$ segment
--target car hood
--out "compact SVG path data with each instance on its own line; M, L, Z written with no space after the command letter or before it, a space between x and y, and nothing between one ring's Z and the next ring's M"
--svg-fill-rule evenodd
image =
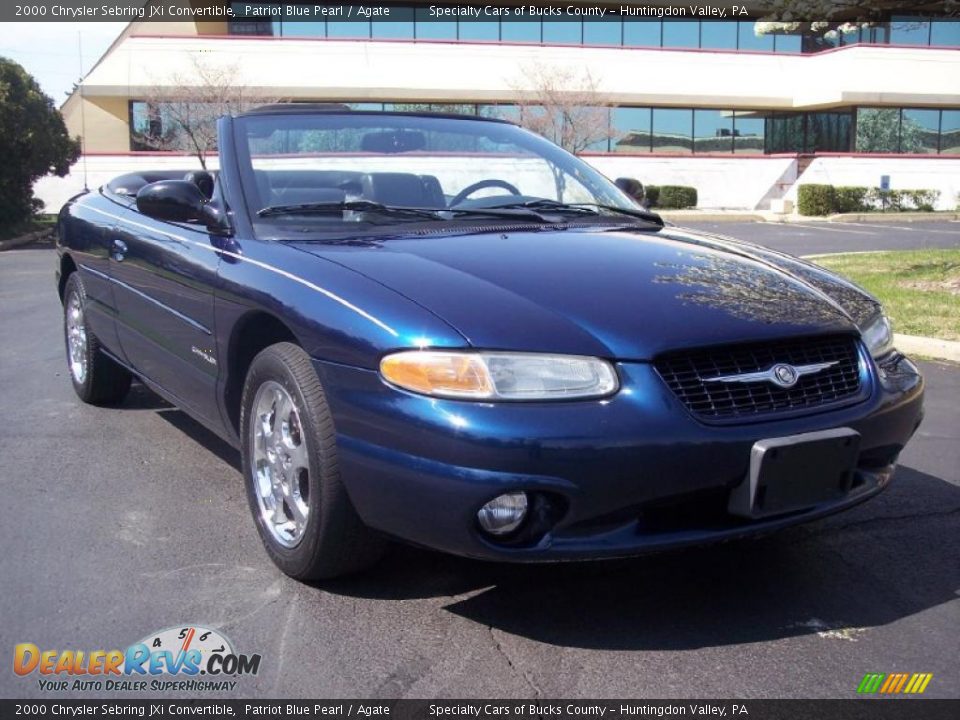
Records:
M352 245L297 243L298 247L359 272L418 303L454 327L475 348L582 354L629 360L649 360L662 351L714 344L832 333L857 333L857 325L878 309L875 301L863 291L808 263L765 249L720 237L668 227L657 232L596 228L410 235Z

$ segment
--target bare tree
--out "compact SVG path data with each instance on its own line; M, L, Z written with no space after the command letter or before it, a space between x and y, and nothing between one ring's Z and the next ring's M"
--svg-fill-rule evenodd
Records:
M242 112L254 106L277 101L254 93L243 83L239 65L215 65L205 61L196 55L192 55L189 73L173 73L151 88L147 108L147 127L134 133L135 139L145 147L161 150L177 150L189 153L197 157L201 165L206 170L206 156L217 149L217 119L224 115Z
M577 71L572 68L534 64L523 69L524 78L511 84L518 97L517 108L519 123L573 153L582 152L597 143L604 142L615 136L610 114L611 102L604 97L598 82L587 70Z

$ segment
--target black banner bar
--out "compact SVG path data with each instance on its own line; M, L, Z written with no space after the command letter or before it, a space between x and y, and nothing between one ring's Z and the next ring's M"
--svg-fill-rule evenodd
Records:
M324 720L390 718L394 720L513 720L529 718L565 720L614 720L654 718L738 718L756 720L952 720L960 715L960 700L887 699L879 698L868 700L421 700L158 700L62 700L50 699L28 700L0 700L0 718L31 717L98 718L136 717L141 718L233 718L256 720L264 718L320 718Z

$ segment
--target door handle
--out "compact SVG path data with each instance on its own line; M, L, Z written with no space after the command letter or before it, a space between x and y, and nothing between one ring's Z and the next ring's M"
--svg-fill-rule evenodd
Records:
M111 249L111 258L119 262L123 260L128 250L126 243L118 239L113 239Z

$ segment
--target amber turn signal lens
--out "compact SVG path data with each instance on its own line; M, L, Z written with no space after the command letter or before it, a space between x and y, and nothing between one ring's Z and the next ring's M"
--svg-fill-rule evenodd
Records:
M409 390L430 395L479 398L492 397L494 393L493 384L485 365L479 356L471 354L413 351L387 356L381 361L380 372L387 381Z

